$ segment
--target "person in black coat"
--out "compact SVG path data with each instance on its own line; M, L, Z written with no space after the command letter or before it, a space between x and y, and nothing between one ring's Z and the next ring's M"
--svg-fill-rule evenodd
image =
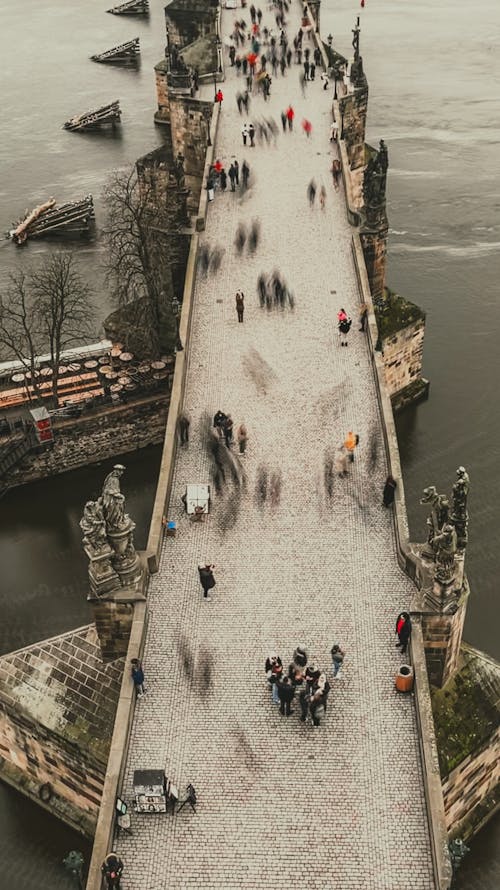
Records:
M280 712L282 715L289 716L291 712L291 703L295 694L295 689L290 680L289 677L285 677L282 682L278 684L278 690L277 692L280 703Z
M396 480L390 475L388 475L384 485L383 496L383 504L386 508L393 504L395 496L395 490L397 486Z
M215 586L216 582L213 573L214 565L207 564L202 566L198 566L199 575L201 584L204 592L204 599L209 599L210 598L208 594L209 590Z

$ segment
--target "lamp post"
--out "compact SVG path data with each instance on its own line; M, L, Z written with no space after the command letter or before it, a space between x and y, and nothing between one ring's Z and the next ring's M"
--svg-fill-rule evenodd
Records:
M332 51L333 35L330 33L327 37L328 50L329 66L331 67L333 66L332 55Z
M176 348L175 346L177 352L183 351L184 348L181 341L180 336L180 317L181 305L179 301L174 294L171 301L173 315L175 320L176 328Z
M222 42L220 37L217 33L216 38L216 43L218 62L218 73L222 74Z

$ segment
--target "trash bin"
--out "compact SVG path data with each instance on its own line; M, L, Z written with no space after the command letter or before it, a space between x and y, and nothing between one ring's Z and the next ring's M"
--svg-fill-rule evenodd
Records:
M412 691L414 683L414 672L411 665L402 665L399 670L395 678L395 683L396 689L400 692L408 692Z

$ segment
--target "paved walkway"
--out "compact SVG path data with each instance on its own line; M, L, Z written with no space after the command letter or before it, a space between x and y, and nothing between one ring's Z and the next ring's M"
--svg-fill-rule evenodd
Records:
M254 97L250 117L273 116L280 126L279 113L291 100L297 112L293 134L279 134L277 146L243 150L234 93L243 86L229 67L216 149L228 168L232 153L251 164L252 184L248 195L217 193L208 215L206 241L226 247L221 269L215 276L197 281L187 386L187 406L192 418L190 444L178 453L169 518L178 519L177 539L166 539L160 571L151 584L149 630L144 662L148 691L136 709L123 796L131 800L134 768L163 768L182 788L192 781L200 797L196 816L187 807L177 816L133 816L133 836L120 838L118 848L125 862L124 890L178 890L182 888L307 890L434 890L413 700L396 694L392 682L400 660L393 632L396 613L410 602L411 584L398 569L390 516L380 504L386 470L376 395L366 343L357 329L357 292L342 192L334 193L330 178L330 96L316 80L302 99L296 65L285 76L273 78L271 102ZM348 652L343 677L332 682L328 713L320 728L299 722L297 711L286 720L271 702L263 673L267 653L278 650L286 665L297 643L305 643L314 662L329 669L331 645L339 641ZM209 482L209 459L203 443L203 417L221 409L249 427L249 447L241 463L242 485L230 481L223 495L215 496L209 522L193 526L181 512L179 500L187 482ZM324 461L351 428L360 434L359 453L348 480L335 479L331 499L324 488ZM258 273L280 269L296 296L295 311L261 310L255 288ZM263 232L256 256L238 259L232 243L238 222L259 218ZM261 467L282 476L281 498L276 505L260 504L255 487ZM217 583L212 602L203 602L196 566L205 559L214 563ZM338 346L335 315L342 305L355 319L348 349ZM328 188L327 209L309 208L305 191L311 176ZM244 324L237 324L234 294L241 287L247 299ZM310 117L314 129L309 141L299 127L302 116ZM290 34L298 29L298 3L291 14ZM222 33L230 31L233 15L224 11Z

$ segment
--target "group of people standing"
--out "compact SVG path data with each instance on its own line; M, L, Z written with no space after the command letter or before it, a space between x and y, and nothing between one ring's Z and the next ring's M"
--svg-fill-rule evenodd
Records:
M308 661L308 654L304 647L298 646L294 652L286 673L284 672L282 660L278 655L272 654L267 657L265 664L266 678L271 690L272 701L279 706L281 715L288 716L293 712L291 706L292 702L297 694L300 710L300 721L305 723L310 716L313 726L319 726L326 712L328 697L331 687L326 673ZM334 644L331 650L332 664L331 678L339 678L345 654L339 644Z
M228 449L231 448L233 440L233 432L234 426L233 421L230 415L218 410L214 416L213 421L213 426L219 436L223 438ZM248 433L245 424L241 423L238 428L236 434L237 441L240 455L246 451L248 437Z

